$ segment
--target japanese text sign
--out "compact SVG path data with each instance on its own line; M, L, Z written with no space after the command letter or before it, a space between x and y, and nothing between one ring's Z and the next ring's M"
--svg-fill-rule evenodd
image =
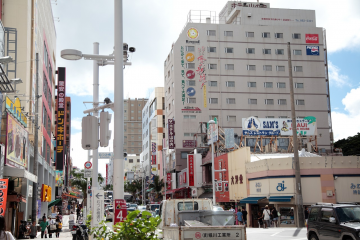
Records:
M126 202L124 199L115 199L114 219L114 224L121 222L124 222L122 221L126 220L127 215L127 211Z
M5 215L7 199L8 183L8 179L0 179L0 215L4 216Z
M174 130L175 120L173 119L168 119L168 137L169 145L169 149L175 149L175 128Z
M64 153L65 133L64 123L65 119L65 96L66 92L65 91L66 87L65 86L66 72L65 68L60 68L59 66L58 71L58 76L57 97L57 121L56 142L57 140L56 147L57 145L56 150L57 154L56 159L56 169L59 170L63 170Z
M167 183L166 189L169 190L171 190L171 173L167 173L166 183Z
M188 154L188 165L189 175L188 173L189 179L189 187L193 187L194 186L194 182L195 176L194 178L195 172L194 159L194 155Z

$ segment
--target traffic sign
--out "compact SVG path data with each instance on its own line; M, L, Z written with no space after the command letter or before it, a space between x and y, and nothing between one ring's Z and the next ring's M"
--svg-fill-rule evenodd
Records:
M89 161L87 161L86 163L85 161L84 167L87 169L91 169L92 165L93 164Z
M113 153L111 152L98 152L98 159L108 159L112 157Z
M117 223L122 222L126 219L127 215L127 211L126 202L124 199L115 199L114 214L114 226Z
M91 178L92 176L92 169L85 169L84 172L84 178Z
M95 227L99 227L99 223L104 220L104 191L102 190L94 189L92 190L93 196L93 205L92 209L94 210L93 213L92 226Z

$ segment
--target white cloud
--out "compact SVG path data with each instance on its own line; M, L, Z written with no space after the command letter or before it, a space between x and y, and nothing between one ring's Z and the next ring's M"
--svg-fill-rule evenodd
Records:
M346 110L351 114L349 115L355 116L360 115L360 107L359 109L360 103L360 86L359 88L353 89L348 93L342 101L342 102L345 106L345 110ZM358 125L360 125L359 123Z
M77 130L81 130L82 128L82 122L80 118L74 118L76 119L72 119L71 122L71 127Z
M332 83L339 87L345 86L343 85L351 86L350 82L349 84L349 79L347 75L344 75L340 74L340 69L336 66L330 61L328 61L328 67L330 83L332 84Z

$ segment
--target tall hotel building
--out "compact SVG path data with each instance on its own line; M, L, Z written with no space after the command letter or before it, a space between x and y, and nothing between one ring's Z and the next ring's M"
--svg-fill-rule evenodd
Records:
M193 134L200 132L199 122L206 122L216 117L221 128L233 128L235 133L242 136L242 118L253 116L260 118L282 118L291 117L290 93L287 42L291 43L291 56L296 116L300 118L310 116L316 117L317 129L317 147L323 152L331 152L333 140L327 63L326 32L324 28L316 26L315 10L282 9L270 8L270 3L256 3L229 1L218 15L204 11L191 11L188 16L188 21L173 46L165 61L164 71L165 79L165 108L166 124L170 118L175 120L175 149L167 153L167 163L171 170L179 171L186 167L186 154L193 150L184 140L194 140ZM168 129L166 125L166 138L168 141Z

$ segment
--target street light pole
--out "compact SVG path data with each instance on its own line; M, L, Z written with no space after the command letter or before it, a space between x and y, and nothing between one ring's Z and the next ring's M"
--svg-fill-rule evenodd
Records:
M123 92L123 9L123 5L122 0L114 0L114 43L115 47L114 51L115 55L114 68L114 136L113 146L114 158L113 179L114 199L124 199L124 176L123 168L124 170L123 149L123 134L124 128L123 105L124 101Z
M98 106L99 98L99 67L98 60L93 60L93 106L94 108ZM92 188L98 188L98 149L96 149L92 151L92 165L93 163L92 170L93 168L92 177ZM99 43L94 41L93 46L93 54L98 56L99 52ZM94 111L93 116L98 117L98 111Z
M216 205L215 192L216 188L215 179L215 172L214 155L214 142L212 130L212 124L215 124L215 121L213 120L211 120L208 122L209 126L210 135L211 147L211 151L212 169L212 176L213 194L213 205Z
M164 151L168 150L166 149L168 148L163 148L162 150L163 166L163 175L164 191L164 195L163 200L166 200L166 191L167 185L166 187L167 182L167 178L165 164L165 160Z

